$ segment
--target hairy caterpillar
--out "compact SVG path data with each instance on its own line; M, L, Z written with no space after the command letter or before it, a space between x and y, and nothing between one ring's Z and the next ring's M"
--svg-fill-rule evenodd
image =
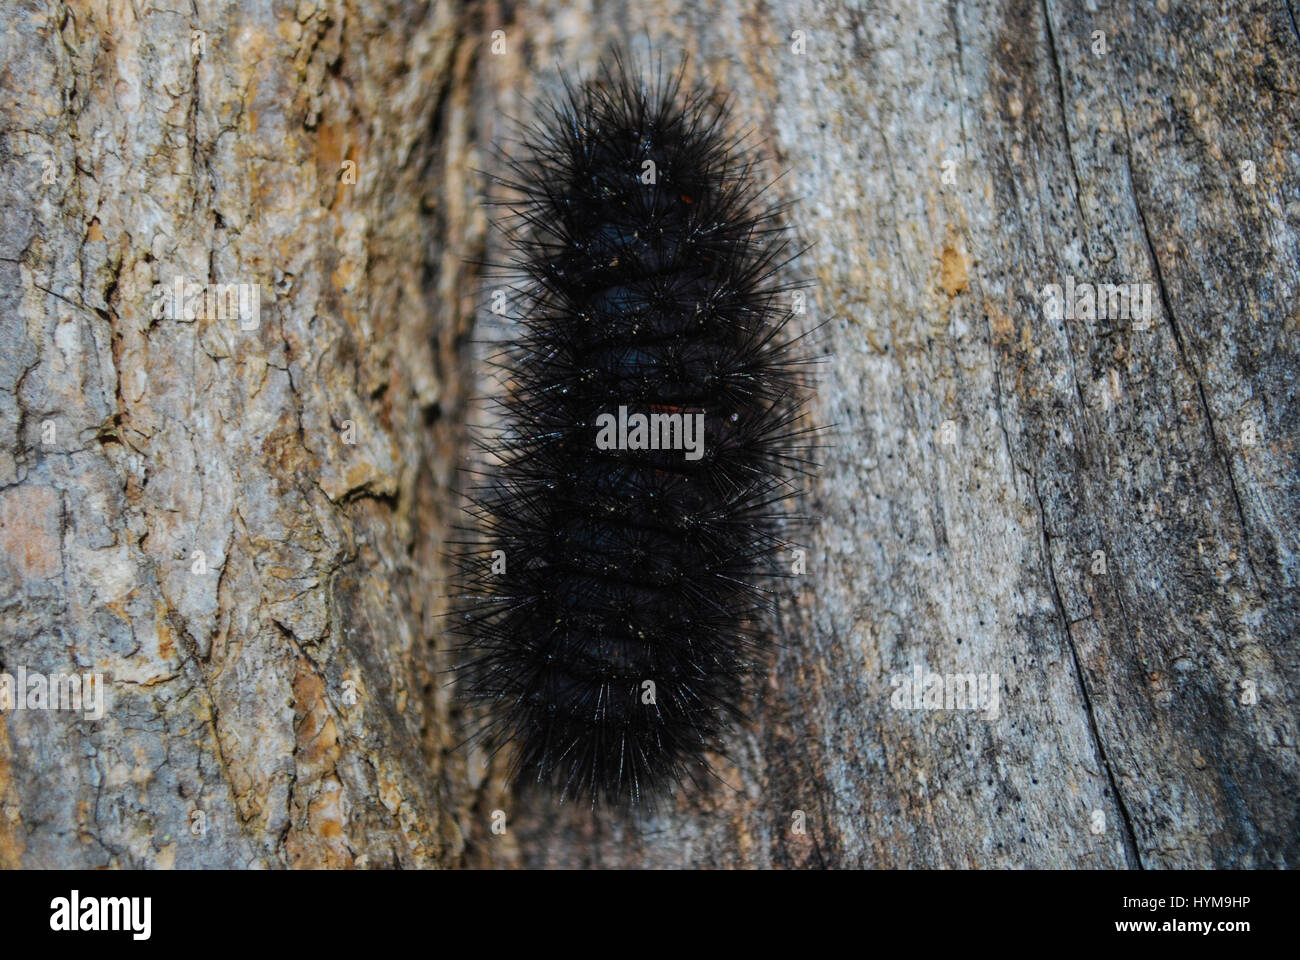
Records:
M584 85L571 85L525 130L527 151L503 160L510 172L497 182L514 193L505 230L516 313L508 328L509 344L495 359L505 381L501 432L479 443L493 461L469 508L477 536L458 557L463 587L458 627L468 654L460 669L471 696L489 704L481 737L494 749L513 744L515 778L551 784L564 796L623 804L649 803L683 780L700 781L768 648L762 618L772 596L759 584L789 567L784 536L814 444L804 410L810 390L801 339L791 333L794 284L780 277L796 253L780 221L785 207L765 200L755 153L729 130L729 107L708 87L683 83L684 68L646 80L619 54Z

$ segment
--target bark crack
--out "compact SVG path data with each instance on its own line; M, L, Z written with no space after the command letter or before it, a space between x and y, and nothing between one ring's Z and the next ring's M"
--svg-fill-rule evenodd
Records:
M1222 462L1238 517L1243 545L1243 554L1257 589L1262 589L1262 582L1254 565L1252 548L1244 510L1230 460L1219 441L1215 421L1205 392L1202 378L1194 363L1189 359L1176 319L1157 253L1151 238L1145 213L1137 193L1133 167L1133 151L1127 123L1126 113L1122 111L1128 148L1126 158L1130 192L1154 275L1163 311L1166 315L1180 360L1195 385L1207 425L1211 447Z
M1082 207L1082 194L1081 183L1073 154L1071 136L1070 138L1064 93L1064 81L1063 70L1057 53L1054 34L1046 0L1041 1L1049 52L1054 68L1054 76L1066 153L1072 175L1075 191L1076 208L1081 226L1084 231L1084 247L1091 262L1091 252L1086 233L1088 225Z
M1083 701L1090 731L1097 754L1107 778L1124 826L1124 841L1125 851L1131 868L1145 869L1137 848L1135 831L1104 746L1082 664L1070 628L1070 622L1055 573L1050 547L1051 536L1048 529L1046 512L1039 489L1037 475L1031 472L1030 477L1039 512L1044 562L1052 590L1054 603L1061 621L1065 643L1070 652Z
M953 74L954 94L959 113L959 119L962 136L963 160L969 161L969 153L965 119L964 91L958 79L965 76L964 67L963 44L958 13L959 0L952 0L948 7L950 20L954 33L956 53L956 68Z

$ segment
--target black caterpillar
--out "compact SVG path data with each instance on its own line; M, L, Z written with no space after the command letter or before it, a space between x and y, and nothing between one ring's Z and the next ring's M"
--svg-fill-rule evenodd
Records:
M469 654L461 668L471 696L490 704L482 736L493 749L514 744L514 778L552 784L564 796L621 804L648 803L685 779L699 784L724 730L735 720L767 646L761 623L772 596L758 584L791 569L785 530L813 452L815 431L806 424L809 358L791 331L796 287L779 276L797 252L756 174L757 156L729 131L729 106L707 87L683 84L683 68L647 81L618 54L589 81L546 106L543 121L525 128L527 154L502 161L511 172L496 182L515 193L505 234L513 257L502 266L515 281L511 345L494 360L504 373L503 432L479 443L495 461L471 500L477 538L459 557L463 590L459 627Z

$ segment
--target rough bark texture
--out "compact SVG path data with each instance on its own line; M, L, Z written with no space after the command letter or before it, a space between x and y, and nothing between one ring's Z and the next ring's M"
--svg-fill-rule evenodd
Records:
M51 711L0 712L0 866L1295 866L1300 859L1297 580L1300 576L1296 286L1300 267L1300 31L1287 1L1116 4L1046 1L852 4L456 4L262 1L169 9L115 2L6 3L0 25L0 663L5 671L102 672L111 696L103 719ZM475 367L468 343L489 235L480 173L530 95L555 88L557 64L586 71L610 41L646 41L735 93L738 121L765 137L780 195L796 198L813 322L829 321L818 417L838 426L813 498L820 517L806 575L782 607L771 679L718 773L730 785L686 793L652 819L557 807L546 796L504 791L496 762L463 747L440 599ZM999 676L999 711L895 709L893 678L922 670ZM1049 318L1040 291L1065 280L1152 284L1154 318ZM260 284L261 321L155 316L156 284Z

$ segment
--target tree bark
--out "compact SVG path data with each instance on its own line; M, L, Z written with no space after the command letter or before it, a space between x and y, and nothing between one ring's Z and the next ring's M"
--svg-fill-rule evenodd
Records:
M509 4L266 0L177 11L114 2L12 3L0 13L0 124L0 670L104 675L110 700L102 719L70 711L0 711L0 866L460 866L1285 867L1300 862L1297 653L1300 180L1300 33L1288 1L1099 8L1084 1L821 4ZM828 347L815 414L837 429L812 495L819 518L805 574L783 599L771 676L708 790L685 790L652 817L593 812L503 785L504 763L467 746L445 622L446 564L479 367L470 340L490 238L482 172L532 96L557 89L557 66L584 74L612 42L647 44L734 94L737 123L759 135L799 236L816 243L799 264ZM1043 290L1070 282L1150 285L1152 316L1053 316ZM898 690L915 672L994 677L998 709L916 709ZM258 285L257 320L160 310L176 283Z

